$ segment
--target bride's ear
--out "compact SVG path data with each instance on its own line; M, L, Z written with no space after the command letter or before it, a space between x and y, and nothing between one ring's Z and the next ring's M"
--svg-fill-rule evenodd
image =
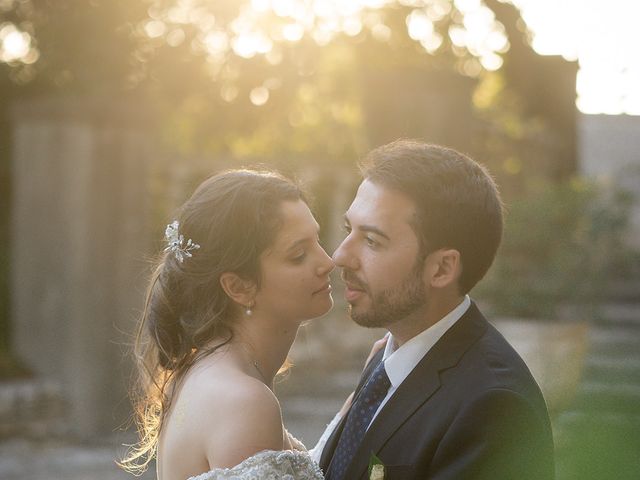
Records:
M244 307L251 306L254 302L255 296L257 292L257 287L255 282L241 278L238 274L231 272L225 272L220 277L220 284L227 296L236 303Z

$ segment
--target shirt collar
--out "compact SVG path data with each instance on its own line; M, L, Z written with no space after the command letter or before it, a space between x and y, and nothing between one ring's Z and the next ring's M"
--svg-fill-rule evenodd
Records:
M419 362L426 354L449 329L461 318L471 305L470 297L466 294L461 303L444 317L433 325L409 340L397 349L392 335L390 334L384 351L383 360L385 363L385 369L389 378L393 388L397 388L411 372Z

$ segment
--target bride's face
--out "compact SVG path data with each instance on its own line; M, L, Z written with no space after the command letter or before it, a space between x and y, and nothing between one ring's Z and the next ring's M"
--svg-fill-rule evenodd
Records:
M335 264L318 242L319 227L308 207L303 201L285 201L281 205L282 225L272 246L260 256L261 276L261 286L255 297L255 309L263 314L283 320L301 321L321 316L331 309L333 302L329 280L329 275Z

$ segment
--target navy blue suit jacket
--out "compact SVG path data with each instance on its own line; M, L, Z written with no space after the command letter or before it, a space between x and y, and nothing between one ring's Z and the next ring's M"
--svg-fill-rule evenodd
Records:
M539 388L522 359L472 302L469 309L423 358L384 406L369 428L345 476L347 480L368 479L368 464L373 453L385 464L385 479L476 480L548 480L554 478L553 443L547 408ZM326 474L344 424L344 418L325 445L320 465ZM380 351L366 369L356 390L356 396L383 355Z

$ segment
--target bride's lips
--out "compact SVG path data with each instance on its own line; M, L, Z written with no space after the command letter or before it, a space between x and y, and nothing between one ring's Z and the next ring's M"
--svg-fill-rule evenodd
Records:
M319 289L313 292L314 296L315 294L324 293L330 293L332 289L331 284L328 282L325 284Z

